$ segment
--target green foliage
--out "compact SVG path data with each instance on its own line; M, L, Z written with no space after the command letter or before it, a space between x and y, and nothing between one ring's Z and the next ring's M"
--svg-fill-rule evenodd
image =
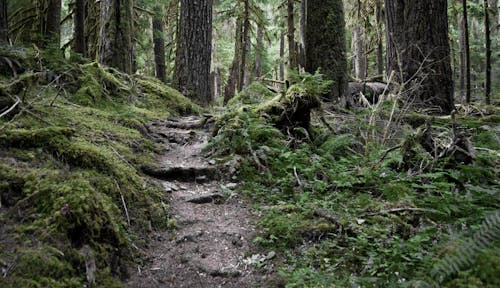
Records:
M147 137L145 123L157 117L166 117L173 114L199 112L200 108L174 90L153 79L138 76L132 77L95 63L79 64L69 62L56 53L44 51L40 54L30 49L11 48L18 52L12 54L22 60L27 71L16 78L0 78L0 90L23 98L23 103L29 103L29 108L9 121L0 118L0 231L0 269L13 264L6 277L0 277L0 287L80 287L88 285L85 275L85 257L81 255L81 247L87 247L95 257L96 269L96 287L122 287L121 283L114 278L122 277L123 267L136 256L131 244L139 246L148 239L144 236L153 229L168 226L168 216L164 196L159 187L144 178L138 167L152 162L157 148Z

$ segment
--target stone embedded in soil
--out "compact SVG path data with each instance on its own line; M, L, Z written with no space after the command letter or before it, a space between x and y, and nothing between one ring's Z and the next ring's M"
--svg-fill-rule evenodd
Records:
M212 193L214 194L209 194L203 195L188 199L187 202L193 203L196 204L218 203L219 203L223 202L225 198L224 195L217 193Z

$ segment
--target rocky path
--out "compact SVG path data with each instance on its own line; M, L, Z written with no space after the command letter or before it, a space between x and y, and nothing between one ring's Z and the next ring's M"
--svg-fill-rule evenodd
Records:
M165 120L152 123L150 128L159 142L164 143L166 150L160 159L159 167L148 167L144 169L147 174L160 180L170 198L171 216L175 219L177 229L156 234L147 252L147 263L134 269L132 276L127 284L128 287L259 287L263 276L256 272L252 263L251 242L253 237L255 224L251 207L234 192L238 184L218 180L223 178L216 164L206 159L201 151L209 139L209 132L199 127L199 117L186 117L173 120Z

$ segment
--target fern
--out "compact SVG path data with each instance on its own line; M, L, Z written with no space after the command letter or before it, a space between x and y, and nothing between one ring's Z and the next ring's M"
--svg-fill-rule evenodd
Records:
M472 237L468 239L452 253L447 255L435 265L431 272L431 276L440 283L449 277L458 273L464 269L474 264L477 260L477 256L481 251L494 245L494 243L500 239L500 210L498 210L486 217L479 229Z

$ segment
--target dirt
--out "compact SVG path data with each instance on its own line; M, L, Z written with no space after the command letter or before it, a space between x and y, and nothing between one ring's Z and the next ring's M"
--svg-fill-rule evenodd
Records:
M132 276L126 284L130 287L261 287L268 270L255 268L257 263L269 260L274 255L263 256L256 253L252 243L255 232L255 213L252 208L237 192L238 183L226 180L221 169L212 161L206 158L202 151L210 137L208 130L201 128L195 128L200 121L199 117L186 117L155 122L149 126L157 142L165 146L165 152L160 158L158 167L143 167L146 173L159 179L170 199L171 217L176 221L176 228L172 231L156 232L146 252L146 263L133 268ZM269 264L268 269L273 265Z

